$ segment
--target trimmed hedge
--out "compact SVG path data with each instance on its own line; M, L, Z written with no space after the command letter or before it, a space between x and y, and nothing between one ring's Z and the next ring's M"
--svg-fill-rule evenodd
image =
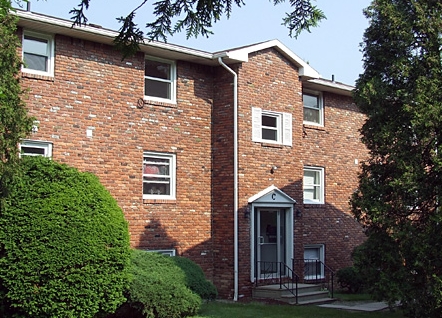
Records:
M211 300L215 299L218 295L217 290L213 283L206 279L203 271L200 266L188 258L176 256L171 258L176 265L184 271L185 275L185 282L186 286L199 295L202 299Z
M100 183L97 177L89 173L82 173L75 169L42 157L24 157L21 161L22 176L13 182L10 194L6 199L0 215L0 285L2 305L0 309L0 316L15 317L92 317L99 313L113 312L125 299L123 294L129 284L130 276L128 270L130 256L128 227L121 209L109 193Z
M185 273L176 265L171 257L162 255L157 253L135 250L132 259L132 268L133 280L129 292L130 305L142 312L145 317L152 318L176 318L195 315L199 309L201 304L201 298L187 287L185 283Z

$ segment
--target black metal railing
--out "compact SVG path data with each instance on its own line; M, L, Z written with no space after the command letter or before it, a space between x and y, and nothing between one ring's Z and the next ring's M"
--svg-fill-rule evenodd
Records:
M334 285L335 275L333 270L323 262L319 260L315 259L294 259L293 262L292 268L304 273L301 279L302 282L308 284L316 284L321 285L324 290L328 290L331 298L335 297L334 296Z
M276 284L280 284L280 289L284 289L290 292L295 298L296 304L298 304L298 288L299 276L288 265L282 262L257 261L255 265L255 286Z

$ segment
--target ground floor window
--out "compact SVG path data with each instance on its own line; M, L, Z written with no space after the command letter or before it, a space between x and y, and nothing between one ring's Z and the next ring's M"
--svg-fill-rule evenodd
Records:
M176 256L176 250L174 249L159 249L157 250L147 250L147 252L154 252L162 254L166 256Z
M324 278L324 244L318 244L316 245L306 245L304 248L304 279L317 279Z
M175 199L175 195L176 191L175 187L176 183L176 158L174 154L148 152L144 152L143 163L143 199Z
M27 140L23 140L20 145L20 155L23 156L37 156L52 157L52 143L43 141Z

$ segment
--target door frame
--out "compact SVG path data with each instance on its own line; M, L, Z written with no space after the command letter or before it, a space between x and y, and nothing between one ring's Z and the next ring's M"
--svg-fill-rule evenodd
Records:
M296 201L280 190L273 186L272 186L257 194L249 199L250 223L250 278L251 282L255 282L255 277L256 247L259 242L255 231L256 213L257 209L267 209L271 210L284 209L286 212L285 218L286 216L285 243L286 255L284 261L288 267L292 268L292 260L294 256L294 207Z

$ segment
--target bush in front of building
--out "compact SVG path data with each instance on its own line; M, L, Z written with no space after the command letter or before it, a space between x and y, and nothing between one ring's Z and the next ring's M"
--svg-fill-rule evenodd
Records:
M212 282L206 279L203 271L200 266L188 258L176 256L172 258L176 265L184 271L185 275L185 280L186 286L199 295L202 299L211 300L215 299L218 295L216 287L214 286Z
M201 297L186 286L186 279L184 271L179 268L171 257L162 255L157 253L135 250L132 259L132 271L133 279L129 292L129 299L130 305L133 309L131 316L137 316L141 312L144 317L151 318L175 318L195 315L199 309L201 304ZM119 311L128 313L127 306L123 306ZM117 317L123 317L122 315Z
M361 275L357 269L353 266L349 266L338 270L336 274L337 276L337 281L340 288L345 290L350 293L357 293L361 291L362 291L363 286L363 282L364 282Z
M129 266L130 255L128 226L122 211L110 194L100 183L97 177L89 173L85 173L42 157L23 157L20 163L21 175L11 184L9 197L3 199L0 217L0 317L93 317L101 313L113 312L125 300L124 293L130 282Z

